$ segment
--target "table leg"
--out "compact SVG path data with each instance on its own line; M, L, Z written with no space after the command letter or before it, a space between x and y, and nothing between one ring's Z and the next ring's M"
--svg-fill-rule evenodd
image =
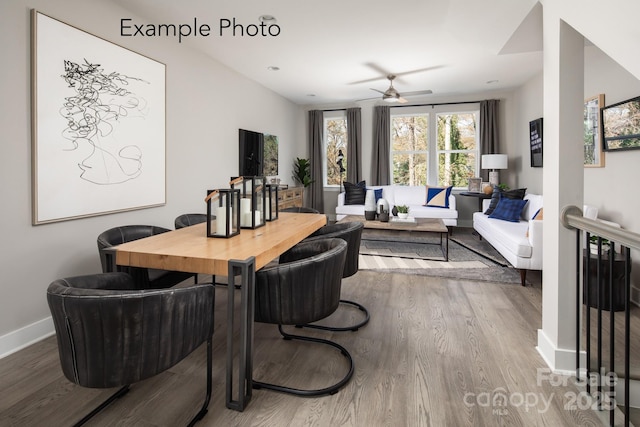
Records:
M449 237L448 239L449 234L448 231L444 233L438 233L440 234L440 246L444 259L445 262L448 262L449 248ZM443 235L444 234L445 238L443 240Z
M255 258L251 257L243 261L235 260L229 260L228 287L227 333L226 393L226 408L242 411L250 401L252 396L252 358L254 331L254 305L255 283ZM238 382L237 399L234 399L233 381L234 363L234 308L235 276L240 276L241 298L240 329L240 339L238 353Z

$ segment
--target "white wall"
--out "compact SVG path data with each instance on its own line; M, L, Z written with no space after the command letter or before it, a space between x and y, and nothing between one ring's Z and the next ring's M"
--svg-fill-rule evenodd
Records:
M109 3L68 0L62 2L14 0L0 3L0 32L3 41L0 50L4 65L0 69L2 96L0 167L2 211L1 232L3 239L0 290L0 356L53 329L48 321L49 311L46 300L46 287L57 278L100 271L96 240L99 233L113 226L138 223L151 224L172 228L174 218L182 212L205 212L204 196L207 189L224 187L231 176L238 173L238 127L273 134L279 137L279 177L290 183L292 161L297 156L306 156L304 113L301 108L211 59L191 50L186 43L179 44L171 39L119 37L119 18L132 15ZM46 14L155 59L166 64L167 110L166 166L167 204L161 207L36 226L31 225L30 68L30 7Z
M529 122L538 118L543 117L543 109L542 88L543 81L542 72L536 76L516 91L514 98L517 112L514 127L514 136L508 147L510 158L509 170L514 176L513 188L527 188L528 192L536 194L542 194L542 168L538 167L534 168L530 166L530 153Z
M640 200L637 196L637 184L640 179L640 149L631 151L605 152L605 168L586 168L584 174L584 202L599 208L598 217L622 224L624 228L640 234ZM585 49L585 98L601 94L605 94L605 106L634 97L640 96L640 81L597 47L591 45ZM640 296L636 293L640 286L640 252L633 250L631 254L632 261L631 280L635 289L632 297L634 301L640 302Z
M640 199L635 196L635 184L640 177L640 172L637 166L640 162L640 150L605 153L605 168L584 168L584 203L595 206L599 209L599 217L619 223L626 229L640 233ZM627 99L640 96L640 81L597 47L590 45L585 47L584 94L585 99L600 94L605 94L605 106ZM528 122L538 117L542 117L542 99L541 95L543 86L541 73L515 92L515 101L518 107L518 111L516 124L518 137L515 146L509 147L510 161L512 152L515 157L522 157L521 165L517 170L517 187L528 187L530 192L542 193L542 168L530 168L529 161ZM640 253L632 251L632 285L640 289ZM639 295L634 294L634 301L640 301Z

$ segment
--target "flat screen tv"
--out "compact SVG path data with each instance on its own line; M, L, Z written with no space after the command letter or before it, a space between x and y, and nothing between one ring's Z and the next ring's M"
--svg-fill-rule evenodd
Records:
M264 136L262 133L241 129L239 129L239 176L263 176L264 156Z
M601 108L601 116L603 148L605 151L639 149L640 147L640 97L637 97Z

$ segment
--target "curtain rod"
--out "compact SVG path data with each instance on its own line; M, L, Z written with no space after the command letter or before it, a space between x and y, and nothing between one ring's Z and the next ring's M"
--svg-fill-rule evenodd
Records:
M430 106L434 107L435 106L447 105L470 104L475 104L483 101L463 101L461 102L452 102L436 103L420 104L398 105L388 105L392 108L416 107L426 106ZM334 109L320 110L324 112L346 111L348 108L339 108L338 109Z
M400 105L392 106L392 108L417 107L424 106L435 106L448 105L469 104L473 104L483 102L481 101L463 101L461 102L452 102L436 103L422 104Z

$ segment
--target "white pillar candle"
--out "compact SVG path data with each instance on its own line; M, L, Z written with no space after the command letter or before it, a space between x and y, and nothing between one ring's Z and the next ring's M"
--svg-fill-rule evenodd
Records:
M259 225L261 222L261 212L259 211L255 211L254 213L255 225Z
M246 227L250 227L251 225L251 213L250 211L241 214L241 226Z
M248 198L242 198L241 201L241 214L250 213L251 209L251 200Z
M216 234L221 235L226 235L226 211L224 206L220 206L217 208L216 215Z

